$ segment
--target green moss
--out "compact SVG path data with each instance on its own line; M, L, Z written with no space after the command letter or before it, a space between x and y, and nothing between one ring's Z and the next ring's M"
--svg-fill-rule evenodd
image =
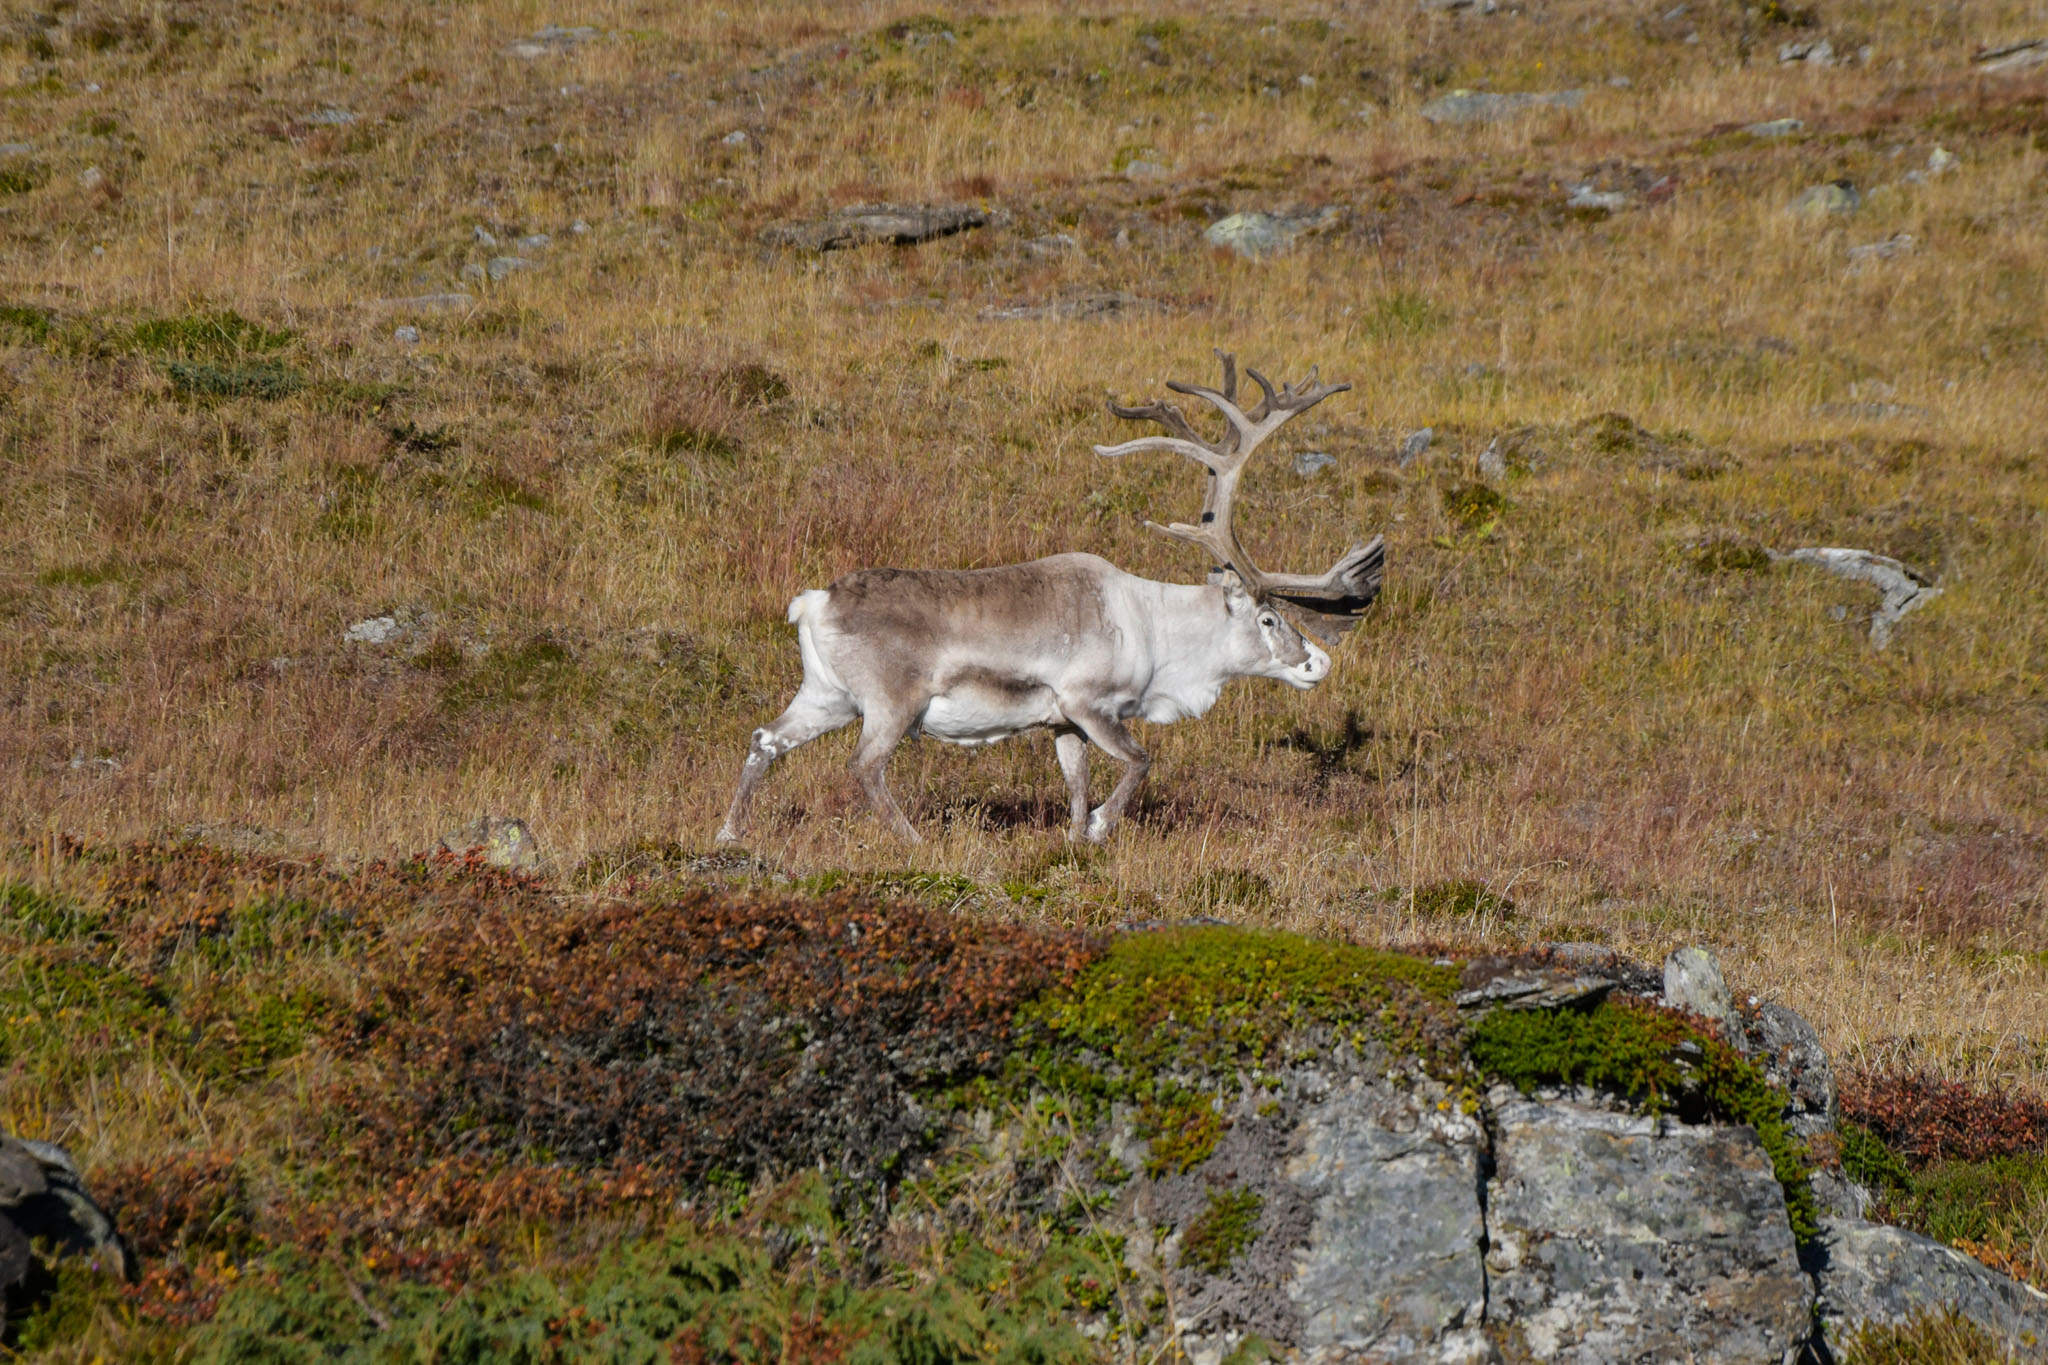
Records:
M1256 1238L1263 1205L1263 1197L1250 1190L1210 1191L1207 1207L1183 1232L1179 1260L1181 1265L1199 1269L1211 1275L1221 1275Z
M1845 1120L1838 1126L1837 1145L1843 1172L1849 1179L1876 1191L1908 1189L1912 1182L1912 1173L1904 1159L1890 1149L1878 1136L1865 1126Z
M1443 491L1443 505L1446 517L1467 534L1485 535L1495 527L1508 504L1506 498L1497 490L1482 482L1449 484Z
M229 309L142 321L129 330L128 341L134 349L157 355L188 360L228 361L276 351L294 341L296 334L289 330L269 330Z
M52 328L53 315L46 309L26 305L0 304L0 339L26 344L39 344L46 340Z
M1184 1090L1172 1090L1140 1108L1136 1126L1138 1135L1148 1141L1147 1174L1154 1178L1184 1173L1207 1158L1214 1150L1225 1128L1224 1120L1206 1095Z
M1542 1084L1588 1085L1622 1095L1651 1114L1674 1110L1686 1117L1746 1125L1756 1131L1783 1189L1792 1230L1803 1246L1818 1236L1818 1213L1803 1152L1783 1124L1784 1097L1762 1073L1721 1040L1697 1030L1681 1016L1647 1007L1603 1002L1590 1010L1493 1011L1477 1022L1468 1039L1469 1055L1482 1072L1527 1092Z
M1004 1083L1014 1094L1048 1090L1071 1095L1086 1111L1115 1099L1138 1103L1138 1128L1151 1144L1148 1166L1154 1175L1187 1169L1209 1156L1226 1123L1206 1096L1178 1078L1279 1065L1289 1046L1360 1043L1371 1037L1413 1050L1424 1044L1418 1016L1448 1009L1457 971L1411 957L1275 931L1204 928L1123 935L1069 986L1042 997L1020 1011Z
M165 363L165 372L175 392L182 396L201 399L246 397L272 402L290 396L305 386L304 376L292 367L276 362L239 365L173 360Z

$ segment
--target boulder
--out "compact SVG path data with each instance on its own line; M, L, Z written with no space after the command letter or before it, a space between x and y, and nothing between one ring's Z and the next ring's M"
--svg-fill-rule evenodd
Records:
M2021 1360L2048 1360L2048 1296L1929 1238L1898 1228L1843 1219L1823 1219L1824 1261L1815 1274L1819 1289L1818 1310L1828 1339L1836 1345L1867 1322L1902 1326L1915 1317L1950 1309L2004 1342Z
M485 816L443 836L437 843L441 850L459 856L477 852L488 866L516 872L536 872L544 866L545 861L538 842L527 823L521 819Z
M1286 1294L1301 1317L1299 1358L1305 1361L1457 1361L1487 1358L1491 1351L1481 1333L1487 1302L1486 1272L1481 1251L1487 1227L1478 1196L1487 1143L1484 1127L1433 1084L1403 1093L1356 1085L1306 1118L1286 1173L1314 1200L1314 1220L1307 1245L1296 1257Z
M1771 1159L1748 1127L1686 1125L1659 1118L1505 1097L1494 1102L1495 1173L1487 1185L1489 1321L1506 1323L1509 1339L1530 1358L1600 1365L1623 1360L1790 1361L1809 1335L1813 1287L1803 1270Z
M1584 91L1576 89L1547 92L1499 93L1458 88L1423 105L1420 112L1424 119L1437 124L1457 124L1498 122L1532 110L1547 108L1572 109L1583 103Z
M84 1257L108 1273L131 1279L134 1271L132 1260L110 1217L91 1199L69 1154L55 1144L0 1136L0 1333L5 1333L10 1320L24 1314L50 1287L49 1276L38 1250L55 1257Z
M761 232L760 241L772 247L823 252L876 243L910 245L988 225L989 213L969 205L871 203L848 206L818 220L770 225Z

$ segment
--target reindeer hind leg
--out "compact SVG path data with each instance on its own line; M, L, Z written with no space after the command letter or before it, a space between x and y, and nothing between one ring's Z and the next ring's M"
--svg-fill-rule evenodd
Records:
M735 795L715 840L720 843L733 843L744 837L754 791L776 759L810 741L850 723L859 714L851 699L842 693L807 687L802 687L787 709L772 722L754 731Z

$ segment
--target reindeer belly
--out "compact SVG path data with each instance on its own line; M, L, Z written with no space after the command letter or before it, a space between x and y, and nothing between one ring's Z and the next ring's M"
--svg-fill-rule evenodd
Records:
M952 679L948 687L931 698L919 722L923 733L946 742L964 745L982 745L1065 720L1051 688L1033 681L983 671Z

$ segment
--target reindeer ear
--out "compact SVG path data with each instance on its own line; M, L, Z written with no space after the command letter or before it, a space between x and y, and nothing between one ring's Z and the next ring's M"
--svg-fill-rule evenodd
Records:
M1259 604L1257 599L1247 590L1239 576L1227 569L1214 572L1210 575L1210 582L1222 588L1227 611L1233 617L1243 616L1256 610Z

